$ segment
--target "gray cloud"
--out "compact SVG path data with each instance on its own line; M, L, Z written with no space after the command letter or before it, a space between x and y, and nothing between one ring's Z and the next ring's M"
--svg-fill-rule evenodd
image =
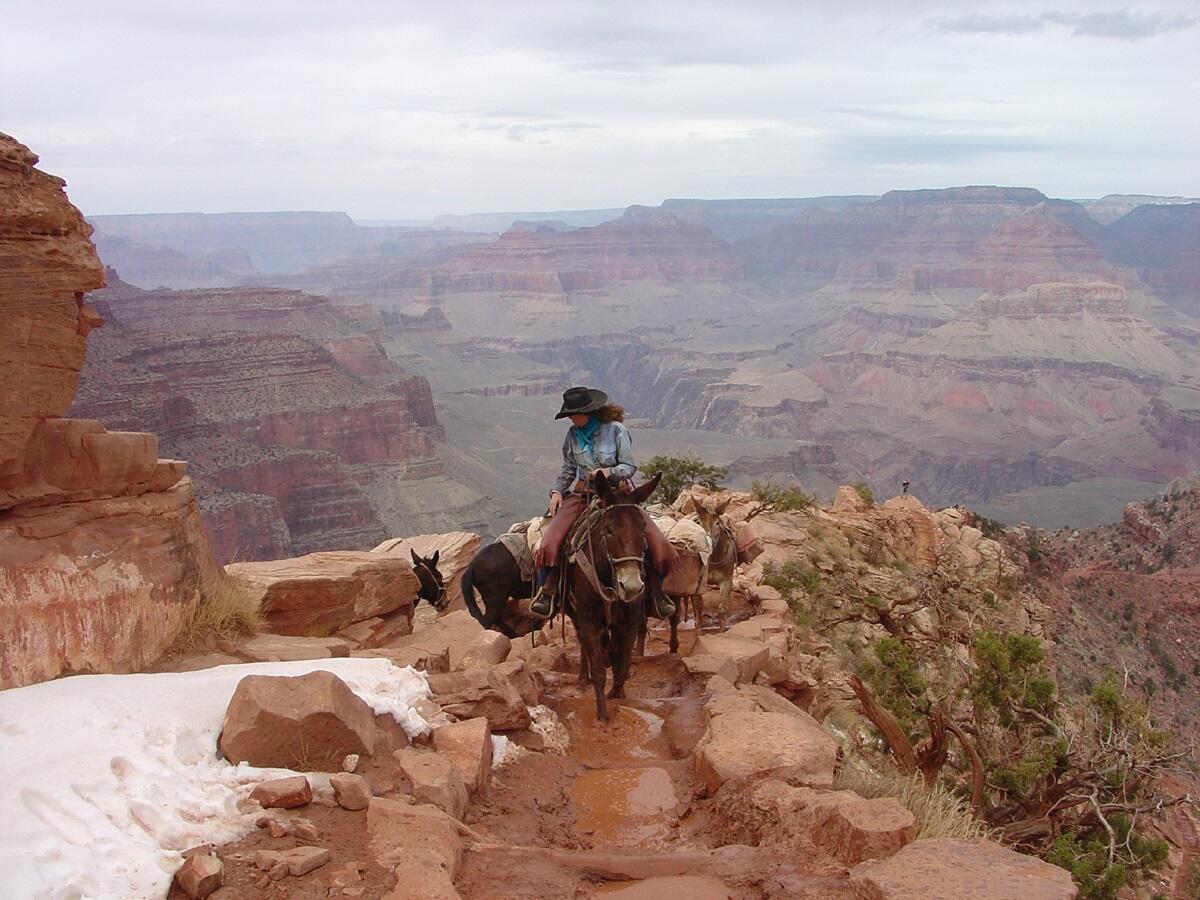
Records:
M978 13L938 20L934 24L940 31L972 33L1014 35L1041 31L1049 26L1064 26L1070 29L1073 36L1105 38L1128 41L1137 41L1190 28L1197 24L1198 19L1192 16L1166 13L1161 11L1141 13L1123 8L1105 12L1083 13L1049 10L1037 15L1023 14L1009 14L997 15Z
M1200 194L1193 158L1200 122L1178 113L1195 102L1195 0L1119 0L1098 12L1087 0L984 0L967 8L951 0L912 0L908 3L774 0L558 0L461 0L438 4L369 0L334 5L325 0L213 0L188 5L149 0L8 0L0 36L0 81L22 89L0 93L0 126L41 154L44 169L67 178L72 199L90 213L254 209L345 209L364 218L409 218L492 209L606 208L676 196L797 196L971 183L1027 184L1061 197L1118 192ZM964 41L968 33L1009 38Z

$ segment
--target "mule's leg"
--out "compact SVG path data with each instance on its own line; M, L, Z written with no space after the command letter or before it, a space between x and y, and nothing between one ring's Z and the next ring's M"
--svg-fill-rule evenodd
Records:
M704 599L703 592L701 591L692 596L692 609L695 622L696 634L698 638L703 633Z
M603 625L590 623L585 625L579 633L581 648L582 665L587 667L596 698L597 712L597 720L607 722L609 717L605 691L607 675L607 662L603 638Z
M678 653L678 627L684 608L688 601L688 597L682 597L677 604L675 613L670 617L670 624L671 630L669 644L669 653L673 655Z
M720 601L719 610L720 630L725 631L727 617L730 612L733 575L732 570L723 577L720 586Z
M622 614L614 616L616 620L609 632L610 658L613 670L613 686L608 695L612 699L625 698L624 686L630 672L632 646L636 636L645 623L645 609L643 604L632 604L627 606Z

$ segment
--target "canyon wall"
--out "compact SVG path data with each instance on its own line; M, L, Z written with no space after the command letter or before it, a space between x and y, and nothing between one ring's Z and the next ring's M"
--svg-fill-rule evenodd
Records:
M382 345L389 326L377 309L336 306L329 299L287 289L247 287L178 291L137 289L110 272L108 286L91 297L111 321L91 346L74 412L128 428L153 428L171 453L190 460L216 555L222 562L263 560L330 549L367 549L398 533L453 527L447 511L414 509L413 484L430 485L445 477L437 446L444 438L428 380L395 364Z
M98 313L84 301L84 293L104 284L104 272L89 238L91 229L66 198L63 181L34 169L38 158L13 138L0 133L0 313L6 326L0 345L0 603L0 689L80 672L134 671L157 659L172 643L203 592L217 590L222 577L204 535L185 462L160 458L155 434L108 431L97 421L62 418L74 397L90 331L103 323Z

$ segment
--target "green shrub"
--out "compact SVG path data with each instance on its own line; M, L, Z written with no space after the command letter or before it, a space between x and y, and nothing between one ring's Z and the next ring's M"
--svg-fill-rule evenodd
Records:
M757 501L769 505L773 511L782 512L798 511L812 507L815 502L811 496L804 491L797 485L777 486L770 482L763 482L756 480L752 482L752 494Z
M720 487L720 482L727 476L727 468L718 466L709 465L695 455L690 454L683 457L656 455L645 461L639 468L645 474L660 472L664 475L651 500L669 505L676 500L684 488L697 484L715 490Z
M859 495L868 505L873 507L875 504L875 498L872 490L868 483L863 480L852 485L854 489Z

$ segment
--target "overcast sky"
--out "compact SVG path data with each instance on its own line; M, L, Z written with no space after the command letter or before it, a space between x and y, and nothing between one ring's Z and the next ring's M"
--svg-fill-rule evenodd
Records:
M1085 197L1117 192L1200 195L1200 2L1145 3L769 2L481 2L377 0L83 0L5 0L0 39L0 131L11 133L41 156L43 169L68 179L70 197L87 213L309 209L344 210L363 218L418 218L446 212L614 207L678 197L808 196L975 183L1033 186L1055 196Z

